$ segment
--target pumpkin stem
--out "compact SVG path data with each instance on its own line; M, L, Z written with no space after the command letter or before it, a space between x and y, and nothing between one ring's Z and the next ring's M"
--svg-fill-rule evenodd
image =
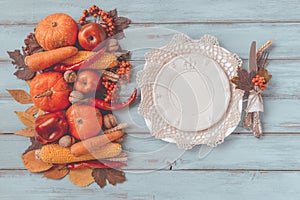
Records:
M51 96L53 93L54 92L50 89L48 90L43 93L35 95L34 98L38 98Z
M54 27L58 26L57 25L57 23L55 22L51 22L51 26Z

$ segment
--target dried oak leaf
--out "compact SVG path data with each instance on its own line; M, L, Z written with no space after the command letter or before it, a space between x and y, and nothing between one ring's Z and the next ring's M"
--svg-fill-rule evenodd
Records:
M53 167L48 170L44 172L44 177L51 179L58 180L63 178L69 173L69 169L64 164L62 165L54 165Z
M264 83L268 83L272 77L273 76L269 74L267 69L263 68L260 68L258 72L258 75L262 76L263 77L264 77L266 82Z
M47 163L46 163L41 160L37 159L35 154L35 150L32 150L22 155L22 160L25 167L25 168L31 172L41 172L45 171L49 169L54 165Z
M35 34L34 33L30 33L24 41L25 47L22 47L22 48L26 55L31 55L38 52L44 51L44 50L38 43L35 37Z
M34 128L32 127L27 127L29 128L25 128L20 130L15 133L15 134L27 137L34 137L36 133Z
M23 154L23 155L30 151L34 150L41 149L43 145L36 141L35 137L31 137L30 139L31 143L31 145L27 148Z
M27 110L26 108L25 113L26 113L33 116L37 114L39 112L39 108L37 106L33 105L34 106L30 106Z
M238 72L238 76L233 78L231 81L237 86L237 88L245 91L249 91L253 89L253 87L252 78L255 77L255 72L252 72L248 73L248 71L242 68L239 68Z
M36 118L29 114L25 112L23 112L15 111L15 112L19 119L25 126L29 127L33 127L35 126L35 122Z
M79 168L81 169L71 170L70 171L69 175L69 180L75 185L81 187L85 187L89 185L94 182L94 179L92 175L92 169L90 168Z
M12 97L18 102L22 104L29 104L33 103L32 100L31 96L26 91L22 90L7 90Z
M123 32L124 29L128 28L130 23L131 23L131 20L125 17L118 17L118 12L115 8L114 10L109 11L109 14L113 21L115 27L114 31L116 40L117 39L121 39L125 37L124 33Z
M125 181L126 181L125 173L123 171L114 169L93 169L93 173L92 174L96 183L102 188L106 186L106 179L110 184L115 185L118 183L122 183Z
M25 56L21 54L20 50L16 50L12 52L7 51L8 54L11 59L13 59L12 64L16 66L14 67L18 70L13 74L18 78L24 80L28 80L32 79L35 75L36 73L30 69L29 68L25 63L24 58L25 60Z

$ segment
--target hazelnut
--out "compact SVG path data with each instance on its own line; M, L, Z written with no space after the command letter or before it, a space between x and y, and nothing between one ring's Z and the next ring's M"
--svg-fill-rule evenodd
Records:
M109 129L114 127L117 126L117 121L116 117L112 114L108 114L104 116L103 119L103 124L105 128Z
M76 72L72 70L67 70L66 72L65 70L64 77L65 81L68 83L74 83L77 77Z
M75 139L71 136L70 135L66 135L64 136L59 139L59 145L66 148L71 146L71 145L75 143Z

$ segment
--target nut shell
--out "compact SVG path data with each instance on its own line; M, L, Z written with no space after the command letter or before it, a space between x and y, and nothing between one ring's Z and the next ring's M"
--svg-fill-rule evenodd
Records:
M117 120L116 117L112 114L108 114L104 116L103 119L103 124L105 128L109 129L114 127L117 126L118 122L117 124Z

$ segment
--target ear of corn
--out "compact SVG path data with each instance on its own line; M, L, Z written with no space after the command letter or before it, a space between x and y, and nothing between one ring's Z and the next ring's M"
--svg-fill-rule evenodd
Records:
M89 68L96 69L102 69L111 68L117 65L118 63L117 58L115 55L108 53L104 53L104 55L98 60L89 67ZM67 65L71 65L79 62L82 61L95 54L95 52L89 51L77 51L79 52L75 55L66 59L60 63Z
M58 164L62 164L76 162L91 160L100 159L111 158L117 156L121 153L122 149L121 145L117 143L109 143L96 151L91 153L76 157L72 154L71 153L70 148L65 148L63 147L58 144L50 144L43 146L39 153L39 158L43 161L47 163Z

